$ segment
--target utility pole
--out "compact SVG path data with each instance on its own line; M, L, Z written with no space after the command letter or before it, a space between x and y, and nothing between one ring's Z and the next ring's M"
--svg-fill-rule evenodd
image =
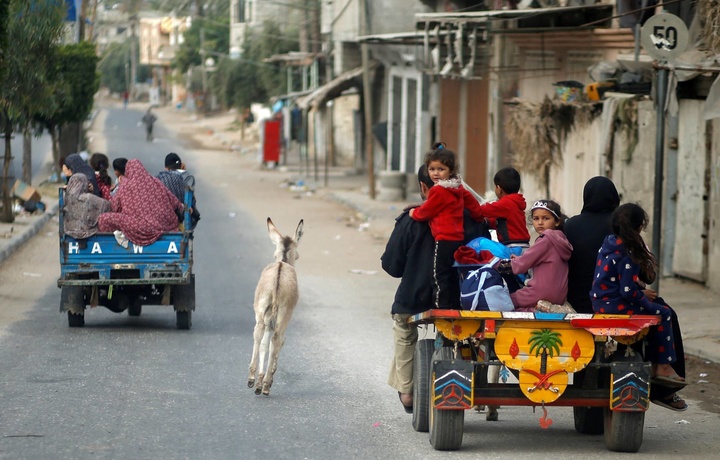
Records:
M374 154L372 132L372 91L370 79L369 52L367 43L361 43L361 52L363 72L363 88L364 122L364 142L367 165L369 193L370 198L374 200L376 196L374 168ZM363 35L369 34L369 27L367 15L367 0L363 0L360 4L361 9L360 16L361 20L360 29Z
M99 0L94 0L92 9L91 18L89 26L88 36L87 39L92 42L95 42L94 38L95 26L97 15L97 8Z
M207 72L205 64L205 51L204 47L205 41L205 29L201 27L200 34L200 48L199 53L201 58L202 78L203 100L202 106L203 112L206 112L207 92Z
M85 40L85 21L87 17L87 1L81 1L81 8L80 13L78 17L79 25L79 35L78 42L81 42Z
M137 13L135 13L130 17L131 25L131 45L130 68L130 90L129 94L131 99L135 97L135 85L137 78L137 61L136 38L136 31Z

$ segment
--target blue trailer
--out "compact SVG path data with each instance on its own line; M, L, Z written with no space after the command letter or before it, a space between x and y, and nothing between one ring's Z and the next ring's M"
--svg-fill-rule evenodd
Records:
M193 232L190 226L190 206L193 201L193 187L186 188L184 221L180 231L164 233L156 242L146 246L137 246L130 242L127 247L120 246L113 233L99 233L85 240L85 245L64 233L64 188L59 191L59 233L61 273L57 283L61 290L60 312L67 313L69 327L84 327L86 306L103 306L116 313L127 311L130 316L140 316L143 305L173 305L176 315L177 328L190 330L192 322L192 312L195 308L195 277L192 271L193 259Z

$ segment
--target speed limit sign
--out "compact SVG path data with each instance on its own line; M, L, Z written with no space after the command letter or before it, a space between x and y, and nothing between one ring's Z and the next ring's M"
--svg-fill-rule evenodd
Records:
M684 22L677 16L667 13L660 13L649 18L642 27L641 34L641 43L645 51L652 57L658 60L670 60L680 55L687 48L689 37L688 30Z

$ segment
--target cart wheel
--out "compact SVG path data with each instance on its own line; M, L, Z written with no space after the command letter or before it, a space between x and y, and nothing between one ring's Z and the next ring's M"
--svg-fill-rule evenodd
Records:
M608 408L604 408L604 436L607 449L612 451L621 452L637 452L641 446L643 439L643 433L645 412L624 412L612 411Z
M430 382L430 374L432 361L432 357L434 350L434 339L425 339L417 341L414 352L413 365L413 408L412 425L416 432L428 432L428 418Z
M142 311L142 303L140 299L141 298L137 298L133 299L127 311L128 311L128 315L131 316L136 317L141 315Z
M172 297L171 302L174 306L176 310L195 310L195 277L193 273L191 276L190 283L174 285L172 287Z
M603 408L599 407L573 407L575 428L578 433L595 435L604 433L604 419Z
M176 311L176 320L177 328L183 330L189 330L192 325L192 311Z
M85 302L83 288L82 286L62 286L61 291L60 312L69 311L83 311L85 307Z
M464 427L465 410L437 410L432 402L433 391L431 387L429 394L429 422L430 442L435 450L457 450L461 447ZM455 358L453 349L449 347L444 347L436 351L433 359L446 360L451 360Z
M84 312L82 312L78 314L71 312L73 311L69 311L67 312L68 318L68 323L69 327L84 327L85 323L84 322Z

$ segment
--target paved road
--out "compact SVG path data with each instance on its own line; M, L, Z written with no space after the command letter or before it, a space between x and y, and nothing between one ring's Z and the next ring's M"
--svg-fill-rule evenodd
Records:
M86 328L69 330L65 316L58 312L59 297L56 235L53 221L0 269L0 299L11 324L0 331L0 459L31 458L182 458L375 459L446 458L449 454L432 450L426 434L414 432L393 391L385 383L391 341L388 308L397 282L377 271L385 241L357 228L348 209L314 195L290 193L282 184L286 174L258 170L250 158L226 151L190 150L161 125L155 143L146 143L136 123L142 113L112 109L101 112L94 130L107 133L105 145L98 139L94 149L116 156L140 157L150 171L157 172L167 151L177 151L197 176L197 196L202 215L196 238L197 307L191 332L178 330L170 307L146 306L138 319L111 313L101 307L86 312ZM302 217L306 227L297 264L302 296L291 324L271 397L257 397L245 385L253 325L251 304L255 281L262 267L271 260L272 247L263 223L269 215L283 232L291 232ZM539 413L527 408L502 408L499 423L487 423L481 415L467 413L464 446L453 458L501 457L607 458L602 437L575 434L570 409L550 409L553 425L548 432L538 427ZM680 457L710 458L717 452L720 419L694 407L682 415L654 407L647 415L643 449L633 458Z

